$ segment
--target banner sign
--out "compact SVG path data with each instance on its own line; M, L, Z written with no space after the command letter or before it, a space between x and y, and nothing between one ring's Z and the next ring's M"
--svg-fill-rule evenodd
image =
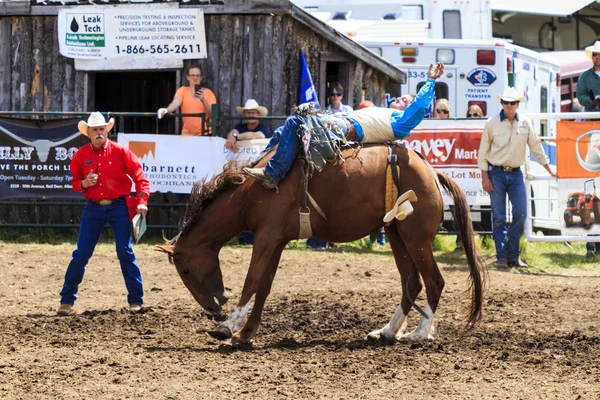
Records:
M190 9L169 9L146 7L77 7L60 9L58 17L58 36L60 53L65 57L83 59L128 59L152 58L175 59L196 59L207 58L207 52L203 10L198 8Z
M559 208L561 219L561 231L563 235L583 235L600 233L600 202L598 190L600 190L600 142L600 121L581 122L569 121L558 121L557 126L556 150L557 156L558 190Z
M270 141L267 137L266 139L256 139L239 141L237 142L238 148L238 154L224 148L225 154L227 161L233 160L237 165L245 165L257 160Z
M73 191L71 185L71 174L69 168L72 157L79 147L89 142L88 138L80 134L77 128L77 121L72 120L48 121L36 121L1 118L0 123L0 199L37 198L41 199L56 198L84 198L81 194Z
M190 193L195 182L205 178L209 179L214 175L222 171L227 161L224 149L225 139L218 137L203 137L145 134L128 134L118 133L118 142L128 148L139 158L145 175L151 183L151 192L157 192Z
M433 167L446 174L456 181L466 194L469 205L490 205L489 194L482 189L481 182L481 171L477 165L477 159L483 128L485 121L457 121L452 125L445 123L443 127L438 127L435 120L424 120L418 127L414 129L409 137L400 142L422 154ZM452 199L444 193L444 204L452 204Z

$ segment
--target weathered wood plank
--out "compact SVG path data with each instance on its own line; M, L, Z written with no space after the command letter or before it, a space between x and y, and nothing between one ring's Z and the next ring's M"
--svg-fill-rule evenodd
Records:
M284 17L284 56L284 65L283 69L286 85L286 91L284 95L284 115L291 115L292 107L298 103L298 89L299 71L299 49L296 45L294 31L294 22L288 17Z
M233 56L232 53L232 43L233 39L232 34L234 27L234 16L229 15L220 17L220 27L221 33L220 38L219 81L219 91L222 95L222 97L219 101L219 105L222 110L221 115L231 115L228 110L231 110L231 99L230 94L232 90L230 76Z
M261 15L259 16L255 16L252 20L252 29L254 36L251 45L253 49L253 59L251 60L254 70L252 76L252 85L250 97L256 99L260 104L264 104L263 96L265 53L264 33L265 21L265 17Z
M32 106L30 90L32 81L32 43L31 18L25 17L12 17L13 35L12 47L13 51L13 74L12 79L13 101L13 110L22 111L31 111Z
M273 78L273 65L272 61L273 57L273 16L266 16L264 22L264 26L262 30L263 50L263 68L261 69L262 79L262 87L260 97L264 106L268 108L270 115L278 115L273 113L273 101L272 96L273 90L272 86Z
M242 87L243 81L243 70L244 66L243 61L243 50L244 32L243 28L244 24L244 16L233 16L233 23L232 40L231 44L232 48L232 62L228 72L231 82L231 93L229 94L230 102L230 107L227 111L229 115L237 115L236 106L242 105L243 99ZM228 122L227 131L228 133L238 122L237 120Z
M253 47L255 33L253 29L252 20L256 17L248 16L243 16L243 70L242 99L252 98L253 79L255 74L255 66L253 65L255 48Z
M11 58L11 35L12 25L10 17L0 17L0 43L3 43L0 47L0 110L11 110L12 106L11 101L12 96L11 85L11 65L12 67Z
M208 24L206 28L207 36L207 53L209 65L208 65L206 73L208 77L206 84L215 94L218 102L220 105L220 101L223 96L219 89L219 76L220 72L219 68L220 58L220 53L219 45L221 38L220 22L218 17L213 16L209 16L204 18ZM220 109L220 113L222 114L223 110Z
M273 23L272 54L271 58L272 72L273 77L271 85L272 110L271 115L285 115L285 101L284 94L286 78L285 78L283 64L285 56L284 53L285 49L284 42L284 19L280 16L273 16Z
M51 111L65 111L63 99L66 95L64 92L65 90L65 77L66 69L65 64L67 59L59 53L59 43L57 34L52 35L52 45L51 66L52 70L51 89ZM55 18L53 25L56 30L57 25L57 19Z
M65 73L64 77L65 77L64 87L62 99L62 111L75 111L74 81L75 77L75 70L73 65L74 63L73 59L66 58L64 64Z
M44 45L44 30L43 17L36 16L30 18L32 26L32 72L32 81L29 89L29 93L32 99L33 111L43 111L44 107L44 102L43 77L45 72L44 59L44 54L45 50Z
M44 71L43 78L43 111L52 111L52 76L53 72L52 59L53 45L54 37L57 36L56 26L57 18L49 16L44 18L44 25L43 29L44 35L42 48L44 53L43 58Z

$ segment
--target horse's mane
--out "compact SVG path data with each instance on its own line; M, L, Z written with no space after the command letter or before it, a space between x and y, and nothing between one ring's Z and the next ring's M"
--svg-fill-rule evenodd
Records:
M195 183L191 191L188 203L179 234L166 242L170 245L175 245L178 238L188 233L192 226L194 226L201 215L204 208L208 205L215 199L217 195L235 186L239 186L245 182L247 176L240 171L232 162L225 166L223 171L209 179L204 179Z

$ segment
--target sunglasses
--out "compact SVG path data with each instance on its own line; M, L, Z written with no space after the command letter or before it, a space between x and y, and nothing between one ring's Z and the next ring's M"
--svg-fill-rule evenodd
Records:
M449 110L443 109L437 109L435 110L439 115L439 113L448 114L449 114Z
M513 106L519 104L519 101L501 101L501 103L505 105L509 105Z
M469 113L468 112L467 117L472 118L481 118L481 116L479 114L475 113Z
M600 56L600 52L592 52L592 57L596 57Z
M338 97L342 96L342 93L336 92L332 92L331 91L330 96Z

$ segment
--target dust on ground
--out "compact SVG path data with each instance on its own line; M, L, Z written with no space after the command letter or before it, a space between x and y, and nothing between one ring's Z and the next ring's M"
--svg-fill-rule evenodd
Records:
M600 268L530 273L490 270L484 321L476 330L464 331L465 308L470 300L466 292L468 271L464 265L441 265L446 283L438 311L436 341L424 343L373 344L362 340L368 332L387 324L401 298L400 279L389 251L363 252L351 249L326 251L285 250L254 346L232 347L205 334L216 324L203 314L164 255L143 244L135 249L143 271L146 294L145 310L135 315L127 310L125 289L113 245L99 244L89 265L76 304L77 316L55 317L59 301L58 293L74 245L0 244L0 399L299 399L497 399L591 399L600 398L599 344ZM231 311L239 297L250 258L251 247L225 247L221 254L221 264L230 301L225 311ZM411 313L409 328L418 322L416 312Z

